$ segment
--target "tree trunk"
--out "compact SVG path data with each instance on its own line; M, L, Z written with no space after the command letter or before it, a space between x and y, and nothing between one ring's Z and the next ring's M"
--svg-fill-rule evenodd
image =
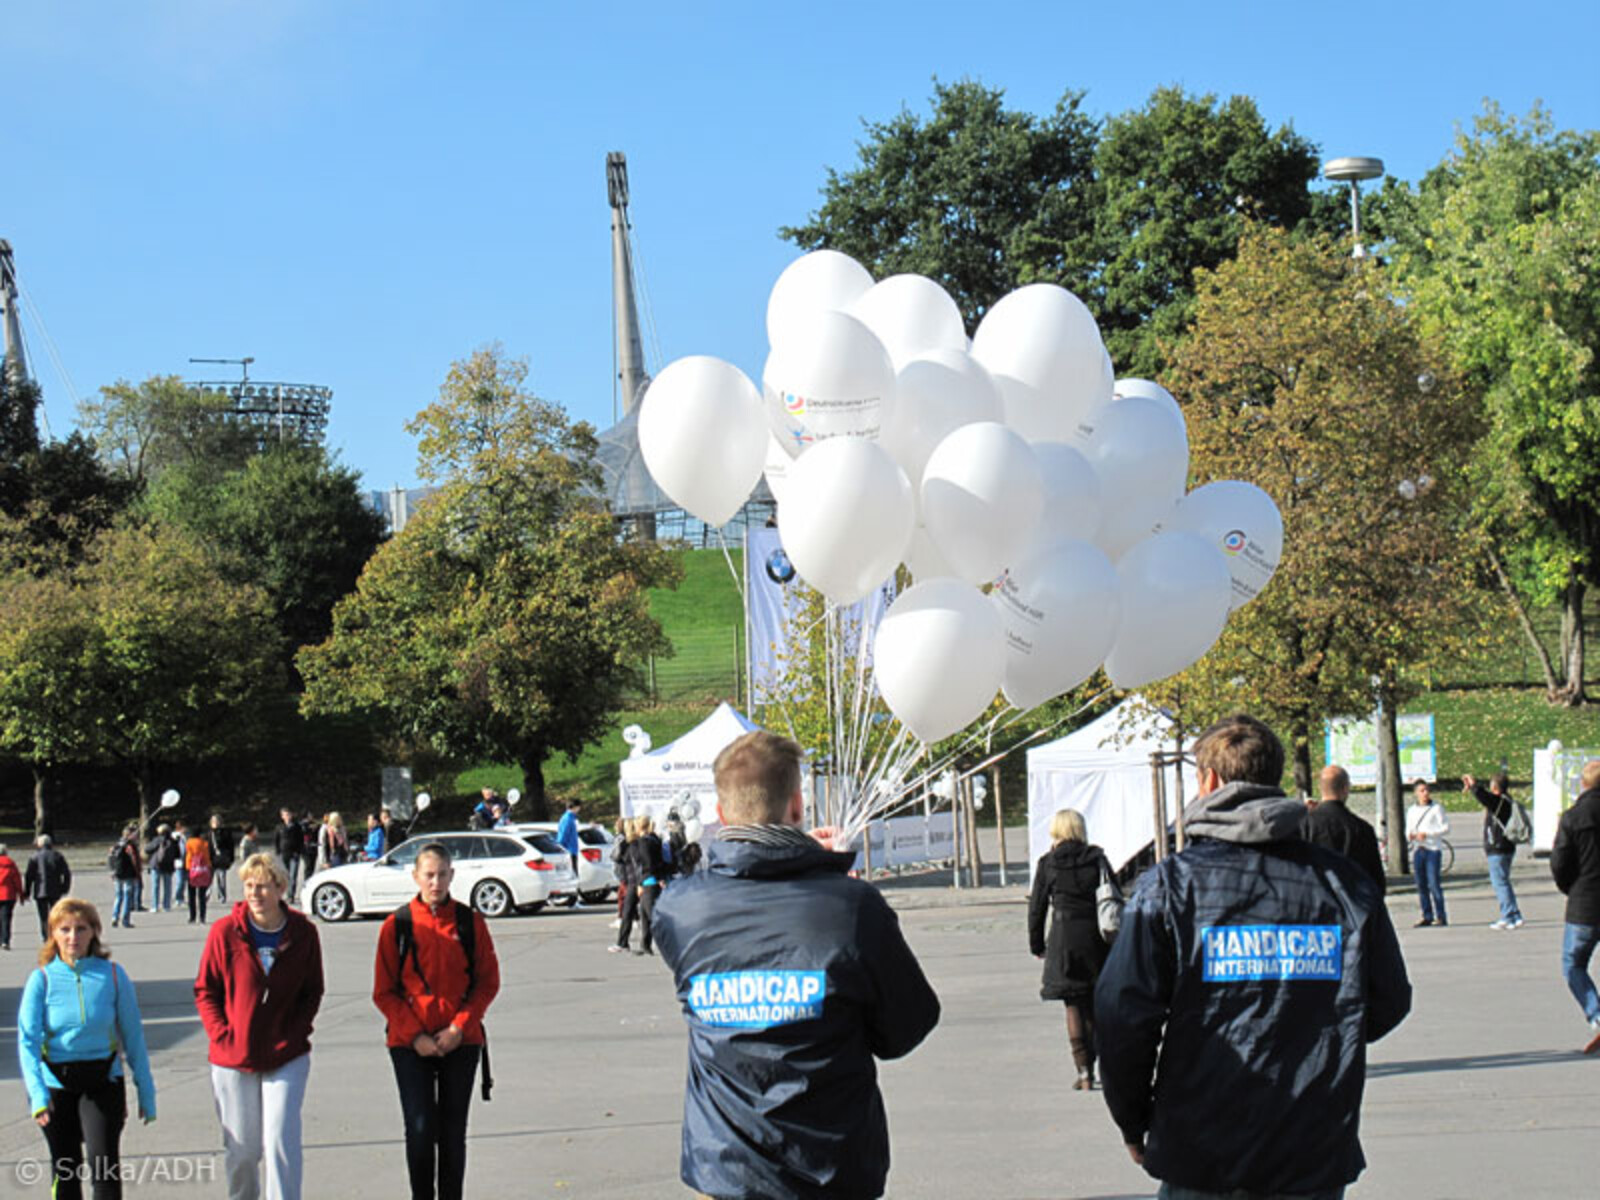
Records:
M1565 681L1559 696L1560 701L1571 708L1587 703L1584 680L1585 662L1585 634L1583 622L1583 605L1586 589L1582 579L1573 578L1563 592L1562 652Z
M547 755L543 750L535 748L525 753L518 761L523 773L523 803L526 807L526 815L518 818L526 821L541 822L549 819L549 809L542 766Z
M1521 629L1534 650L1544 677L1547 697L1554 702L1560 690L1553 663L1548 650L1538 635L1525 605L1504 570L1498 555L1492 548L1489 553L1489 560L1498 582L1516 614Z
M1403 875L1406 869L1404 800L1400 775L1395 704L1389 696L1383 696L1378 732L1378 766L1387 829L1386 868L1390 875Z
M53 816L46 792L46 772L43 764L34 764L32 768L34 783L33 797L34 801L34 819L35 837L43 835L54 836Z
M149 818L148 802L150 789L150 773L147 767L142 767L134 773L134 778L139 806L139 821L140 835L142 840Z

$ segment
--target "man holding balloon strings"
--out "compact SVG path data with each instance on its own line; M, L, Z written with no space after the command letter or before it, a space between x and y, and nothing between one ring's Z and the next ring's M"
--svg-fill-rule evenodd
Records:
M873 1059L899 1058L917 1047L939 1020L940 1004L900 931L896 916L874 887L848 876L855 855L830 850L831 831L804 832L799 744L764 731L752 731L726 746L713 764L720 831L706 848L705 867L668 888L657 909L656 946L674 974L690 1037L680 1176L698 1194L723 1200L756 1196L777 1200L823 1195L868 1198L882 1196L889 1166L888 1128Z

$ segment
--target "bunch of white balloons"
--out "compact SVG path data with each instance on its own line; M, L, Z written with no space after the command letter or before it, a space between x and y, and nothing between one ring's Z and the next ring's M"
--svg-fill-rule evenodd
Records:
M1188 442L1183 412L1168 391L1144 379L1117 380L1093 317L1077 296L1053 284L1031 284L1006 295L987 312L969 342L955 301L930 278L902 274L877 282L849 256L825 249L799 257L779 277L767 304L768 354L760 390L736 367L703 355L674 361L649 385L638 420L642 454L657 483L676 503L709 525L723 525L739 510L764 472L776 500L782 544L798 574L838 606L859 600L904 564L915 582L896 599L877 629L872 666L879 692L894 714L924 743L951 736L981 716L1000 689L1012 706L1029 709L1080 684L1102 663L1115 686L1128 689L1179 672L1201 657L1221 633L1229 612L1254 598L1273 575L1282 550L1282 522L1272 498L1248 482L1216 481L1187 494Z

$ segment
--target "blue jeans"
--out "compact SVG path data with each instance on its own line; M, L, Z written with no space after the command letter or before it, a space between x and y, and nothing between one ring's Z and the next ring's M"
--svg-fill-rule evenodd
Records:
M1340 1188L1314 1193L1306 1193L1291 1195L1283 1193L1258 1193L1240 1189L1224 1193L1209 1192L1163 1182L1158 1193L1158 1200L1343 1200L1345 1189Z
M123 879L119 878L115 881L115 895L113 911L113 923L129 921L134 910L135 900L138 883L138 879Z
M1500 907L1501 919L1507 922L1518 921L1522 919L1510 877L1515 851L1503 854L1495 853L1487 855L1489 877Z
M1583 1010L1586 1018L1592 1022L1600 1019L1600 996L1588 971L1590 960L1600 939L1600 926L1566 923L1564 929L1562 952L1562 969L1569 989Z
M1412 867L1424 920L1445 924L1447 920L1441 881L1442 851L1429 850L1419 846L1412 851Z
M172 877L170 873L156 868L150 868L150 910L155 911L170 909L172 904Z
M180 865L170 874L173 881L175 902L181 907L186 903L187 885L186 873L180 857Z

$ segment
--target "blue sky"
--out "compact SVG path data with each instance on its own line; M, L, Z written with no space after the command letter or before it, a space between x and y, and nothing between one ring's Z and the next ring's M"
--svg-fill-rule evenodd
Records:
M1542 98L1563 128L1600 126L1600 5L1451 3L1330 6L1274 3L1016 4L877 3L584 5L406 0L152 0L126 4L7 0L0 21L7 94L0 134L0 236L12 240L25 289L24 325L55 433L72 428L73 402L43 343L47 329L80 395L117 379L192 372L189 356L256 357L255 377L324 383L336 389L329 441L375 488L414 480L414 446L402 423L435 395L450 361L491 340L530 360L533 389L604 428L613 414L606 151L628 154L634 226L663 363L687 353L717 354L759 377L766 293L794 252L775 232L814 209L827 167L849 168L863 121L926 108L931 79L973 78L1006 91L1012 107L1047 112L1067 87L1087 89L1089 111L1103 116L1140 105L1157 85L1255 97L1269 123L1290 122L1329 154L1381 155L1392 173L1414 179L1441 157L1487 96L1520 113Z

